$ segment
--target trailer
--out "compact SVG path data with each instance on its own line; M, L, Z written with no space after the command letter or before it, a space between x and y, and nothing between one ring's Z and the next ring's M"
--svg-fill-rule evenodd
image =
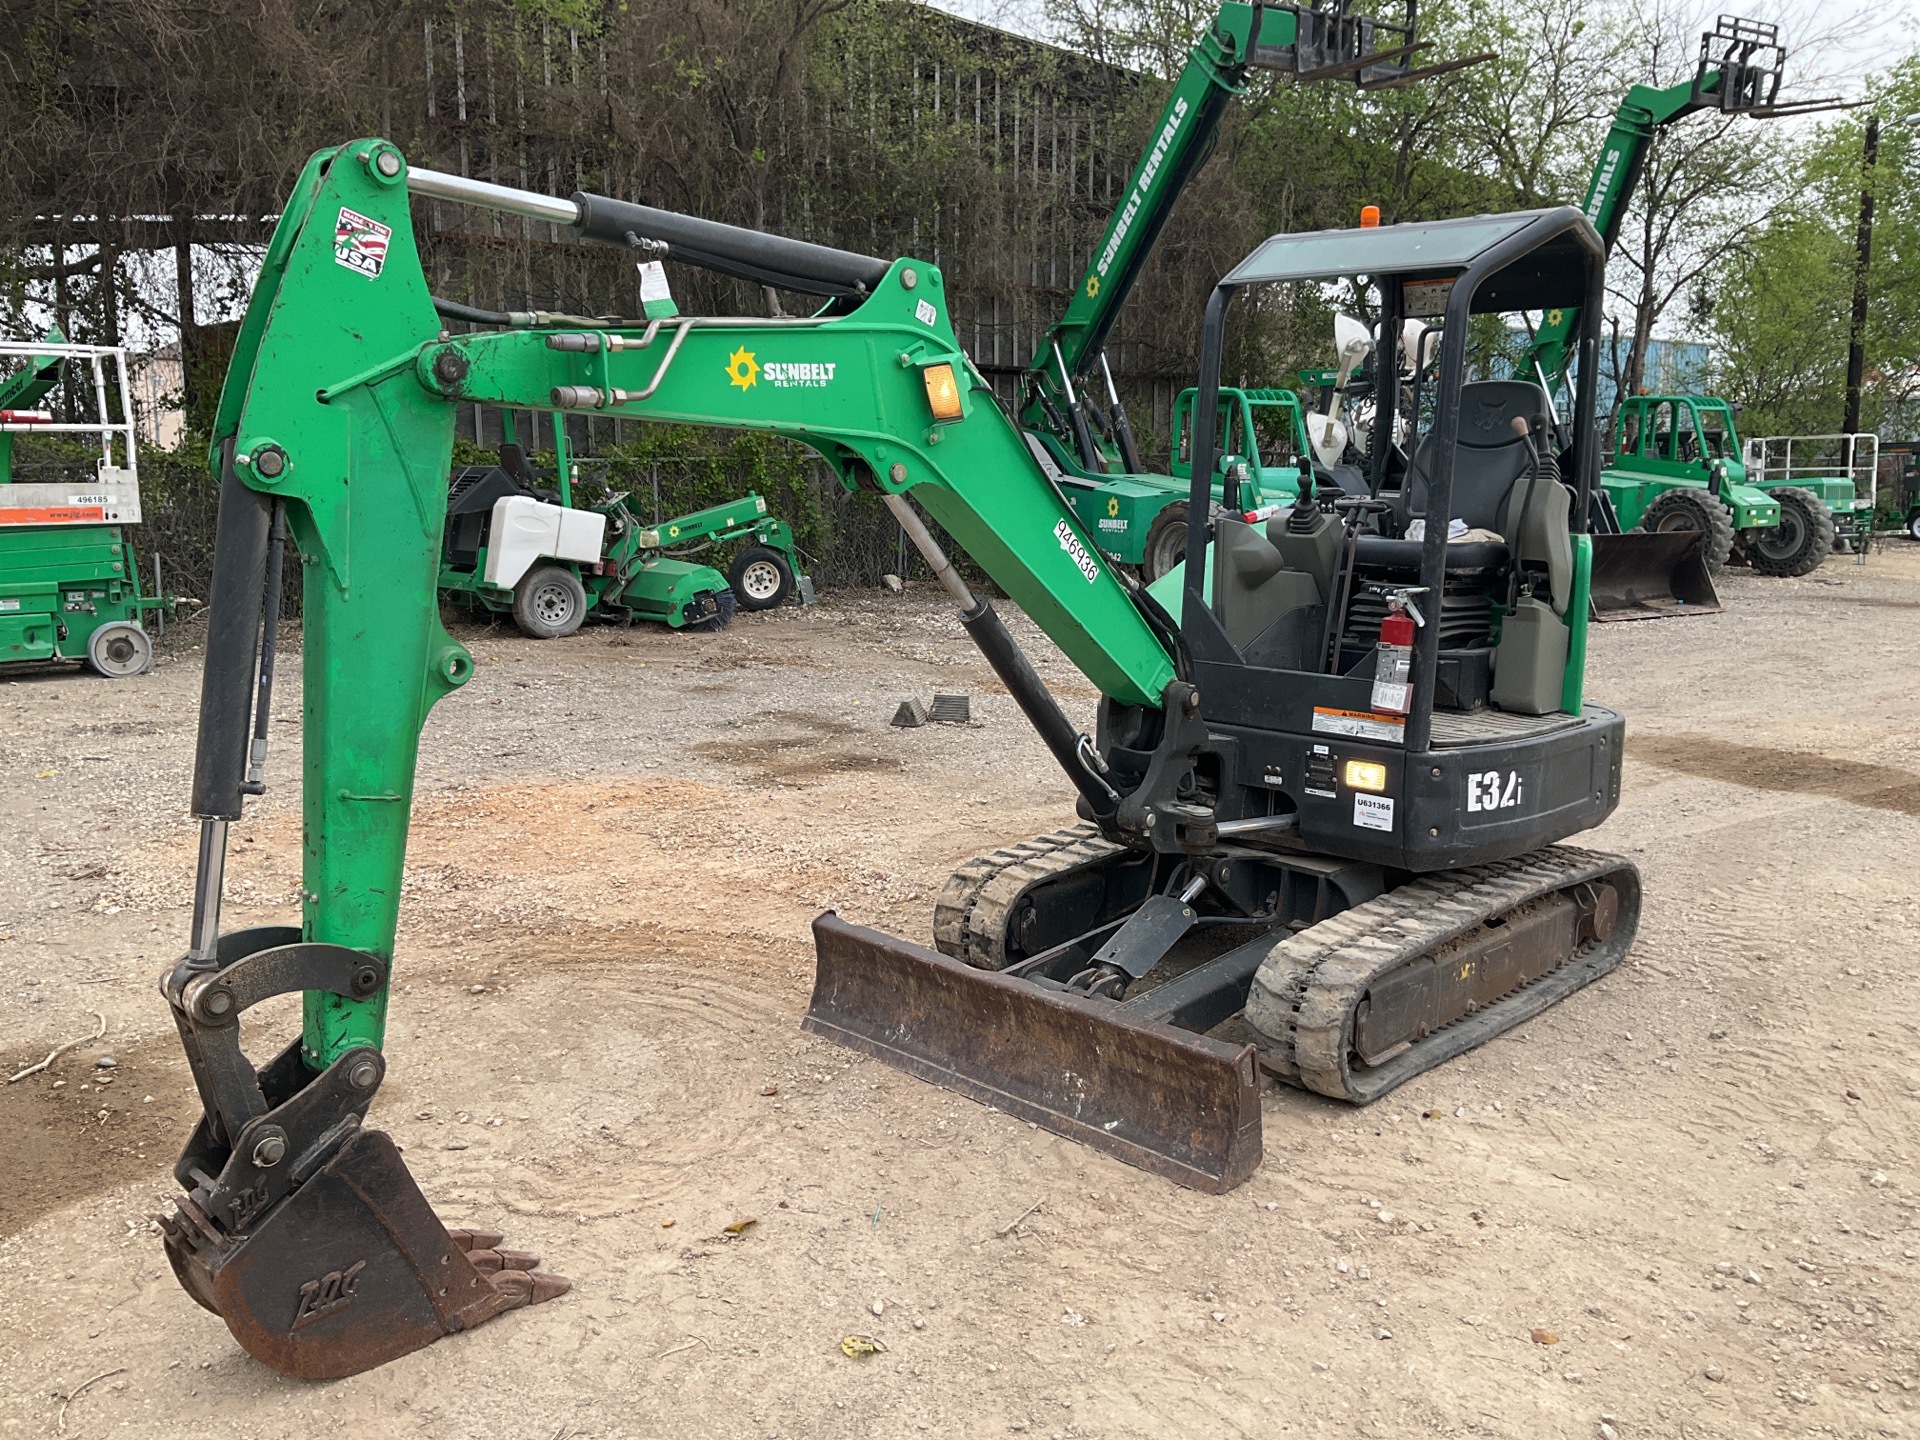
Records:
M109 678L128 678L147 671L154 651L144 617L172 609L172 597L144 593L131 531L141 520L137 451L124 348L70 343L56 330L40 342L0 342L0 537L0 665L75 660ZM21 435L56 443L15 448ZM85 414L80 392L90 393L92 415ZM73 397L66 407L52 403L62 391Z

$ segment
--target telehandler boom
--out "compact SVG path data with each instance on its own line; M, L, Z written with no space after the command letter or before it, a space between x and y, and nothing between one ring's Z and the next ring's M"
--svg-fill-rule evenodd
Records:
M1397 88L1489 59L1488 53L1416 66L1432 43L1417 39L1416 6L1406 2L1399 24L1354 12L1354 0L1329 0L1299 5L1255 0L1226 0L1193 47L1063 314L1043 333L1023 379L1020 424L1077 514L1109 556L1140 568L1150 582L1168 571L1184 544L1186 479L1148 471L1105 357L1108 339L1183 193L1212 153L1231 103L1246 92L1253 71L1266 70L1303 82L1346 80L1367 91ZM1251 508L1294 500L1305 451L1291 447L1252 469L1252 487L1242 500ZM1248 396L1230 391L1229 403L1245 408Z
M1222 1191L1260 1160L1258 1069L1360 1103L1525 1019L1615 966L1635 932L1640 882L1630 862L1552 843L1599 823L1618 804L1623 718L1583 700L1587 509L1597 455L1576 445L1565 480L1542 436L1547 404L1536 385L1463 383L1471 316L1558 304L1585 306L1581 358L1592 360L1604 269L1600 239L1574 209L1272 239L1220 284L1207 311L1189 504L1207 513L1224 324L1238 292L1366 274L1394 335L1415 293L1443 312L1442 376L1411 463L1376 439L1370 499L1302 499L1261 527L1229 518L1191 534L1178 620L1100 552L958 346L939 269L909 257L886 261L582 193L563 200L413 168L390 142L366 138L315 155L286 202L239 333L211 439L220 503L192 807L202 830L189 951L161 978L205 1112L174 1172L184 1194L163 1229L181 1284L266 1365L307 1379L349 1375L568 1288L494 1233L446 1230L385 1135L363 1123L377 1088L419 735L428 709L472 677L473 657L439 625L435 586L456 407L476 403L767 431L812 447L851 485L878 492L940 577L973 637L1076 790L1081 825L969 862L948 882L934 916L935 951L822 915L809 1027L1190 1186ZM574 235L825 298L807 319L705 318L608 325L553 317L450 337L414 246L409 195L483 206L568 226ZM264 785L279 576L292 540L304 590L301 924L222 932L227 829ZM1066 718L987 600L970 593L905 496L910 493L1102 692L1096 736ZM238 1046L238 1018L265 997L303 991L303 1032L258 1071ZM1594 365L1581 364L1575 429L1592 435ZM1452 518L1508 536L1502 543L1445 544Z
M1623 439L1595 494L1594 618L1618 620L1709 614L1721 609L1712 579L1727 559L1736 531L1745 531L1765 550L1782 519L1780 500L1747 484L1736 447L1728 454L1707 454L1697 438L1693 455L1660 455L1644 443L1651 435L1642 424L1628 428L1638 397L1618 397L1614 430ZM1633 85L1622 99L1591 175L1583 209L1611 254L1655 140L1665 128L1703 110L1762 119L1837 108L1833 99L1781 101L1785 57L1776 26L1723 15L1702 35L1696 71L1688 81L1668 87ZM1546 312L1514 368L1516 378L1536 380L1552 398L1566 388L1579 312L1560 307ZM1732 416L1723 401L1661 396L1645 403L1693 417L1703 408Z

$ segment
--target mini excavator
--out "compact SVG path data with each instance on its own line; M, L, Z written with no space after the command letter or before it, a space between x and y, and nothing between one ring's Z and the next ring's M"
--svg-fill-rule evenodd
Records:
M848 486L876 492L938 576L974 640L1077 793L1078 824L963 864L938 898L931 949L823 914L807 1028L1191 1187L1219 1193L1260 1162L1260 1073L1360 1104L1523 1021L1617 965L1638 922L1640 879L1629 861L1557 843L1603 821L1619 801L1624 719L1583 697L1603 243L1575 208L1275 237L1218 283L1204 316L1186 561L1152 590L1106 559L958 344L940 270L914 258L880 259L581 192L565 200L413 167L391 142L366 138L315 154L286 202L239 332L209 453L220 498L193 796L200 842L189 951L161 978L205 1111L174 1171L183 1193L162 1229L180 1283L265 1365L304 1379L351 1375L568 1288L498 1234L443 1226L387 1136L365 1122L385 1070L382 1045L418 743L427 710L472 677L473 657L440 626L435 590L457 406L483 404L763 431L812 447ZM1268 519L1235 509L1238 465L1214 432L1226 325L1237 295L1364 276L1377 302L1383 374L1408 317L1438 328L1440 362L1430 385L1379 397L1364 495L1313 490ZM631 324L531 315L455 336L421 269L409 207L415 196L527 216L593 240L821 299L815 315L777 319L682 316ZM303 892L300 924L222 931L228 827L265 784L280 574L291 560L303 582ZM1547 396L1527 381L1466 382L1474 317L1579 307L1572 444L1550 445ZM1102 692L1094 736L1065 716L991 605L956 573L916 501ZM302 1032L257 1070L239 1046L239 1017L269 996L303 993ZM1291 9L1264 8L1274 44Z

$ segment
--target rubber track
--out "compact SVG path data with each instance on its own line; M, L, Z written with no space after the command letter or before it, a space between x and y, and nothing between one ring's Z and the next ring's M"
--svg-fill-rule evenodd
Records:
M998 970L1006 966L1005 938L1008 921L1018 900L1036 884L1106 860L1125 848L1101 838L1096 826L1078 825L1022 842L967 861L950 876L936 902L934 917L934 945L943 953L981 969Z
M1266 1069L1285 1081L1336 1098L1362 1104L1514 1027L1615 968L1631 944L1639 920L1639 871L1625 857L1554 845L1512 860L1418 879L1278 942L1257 973L1245 1011ZM1351 1039L1357 1006L1375 979L1474 930L1486 919L1580 882L1612 878L1621 892L1619 921L1606 941L1590 942L1580 954L1547 974L1427 1037L1380 1065L1355 1071Z

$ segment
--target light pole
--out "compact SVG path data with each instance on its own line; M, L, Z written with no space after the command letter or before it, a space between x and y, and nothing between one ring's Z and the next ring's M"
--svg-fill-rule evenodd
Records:
M1859 430L1861 389L1863 381L1865 332L1868 309L1868 275L1870 262L1874 201L1874 185L1881 120L1877 114L1868 116L1863 145L1863 178L1856 242L1856 257L1848 354L1843 433L1852 434ZM1896 126L1908 126L1920 122L1920 112L1900 117L1888 123Z

